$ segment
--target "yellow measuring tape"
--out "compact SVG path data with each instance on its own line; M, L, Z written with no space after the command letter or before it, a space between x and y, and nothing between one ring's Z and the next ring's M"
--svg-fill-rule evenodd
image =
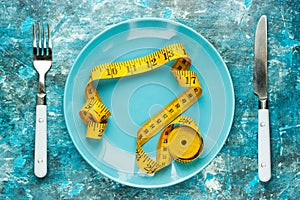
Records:
M148 174L152 174L165 167L171 163L172 158L180 162L189 162L199 157L203 151L204 145L203 138L195 122L190 118L186 116L179 116L198 100L202 93L202 89L197 74L189 69L191 64L191 60L182 44L172 44L161 49L149 55L139 58L127 61L102 64L93 68L85 90L85 96L86 102L79 113L82 120L87 126L86 135L87 138L100 139L102 138L107 125L107 119L111 114L107 107L103 104L99 95L93 82L97 80L106 79L117 78L134 75L150 71L160 67L169 62L174 60L171 71L180 86L188 88L172 101L160 111L141 126L137 133L136 150L136 161L141 170ZM156 160L152 159L143 149L143 145L151 139L155 135L163 129L158 142Z

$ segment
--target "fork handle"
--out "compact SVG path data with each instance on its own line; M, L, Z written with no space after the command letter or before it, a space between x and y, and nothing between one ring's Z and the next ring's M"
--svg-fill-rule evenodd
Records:
M47 172L47 106L45 105L37 105L36 108L36 121L35 140L34 161L34 173L38 178L42 178L46 176Z

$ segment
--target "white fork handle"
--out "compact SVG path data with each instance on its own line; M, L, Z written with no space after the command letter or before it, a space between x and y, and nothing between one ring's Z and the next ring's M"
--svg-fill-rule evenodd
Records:
M38 178L42 178L46 176L47 172L47 106L45 105L37 105L36 108L36 122L35 139L34 160L34 173Z
M260 181L265 182L269 181L271 178L271 161L270 142L270 138L269 117L269 110L267 109L259 109L258 112L258 173Z

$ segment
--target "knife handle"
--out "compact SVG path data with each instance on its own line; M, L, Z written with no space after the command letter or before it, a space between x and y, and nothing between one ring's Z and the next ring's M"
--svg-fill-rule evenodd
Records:
M47 172L47 106L45 105L37 105L36 108L36 124L35 139L34 160L34 173L38 178L42 178L46 176Z
M269 181L271 178L271 161L270 142L270 138L269 117L269 110L267 109L259 109L258 112L258 174L260 181L265 182Z

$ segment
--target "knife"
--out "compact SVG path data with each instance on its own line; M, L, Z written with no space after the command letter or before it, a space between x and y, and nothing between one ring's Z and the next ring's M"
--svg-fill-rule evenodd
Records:
M259 98L258 121L258 174L260 181L265 182L269 181L271 178L271 163L270 140L269 115L268 105L267 84L267 30L267 18L264 14L260 19L257 26L255 37L254 60L254 69L253 76L254 92Z

